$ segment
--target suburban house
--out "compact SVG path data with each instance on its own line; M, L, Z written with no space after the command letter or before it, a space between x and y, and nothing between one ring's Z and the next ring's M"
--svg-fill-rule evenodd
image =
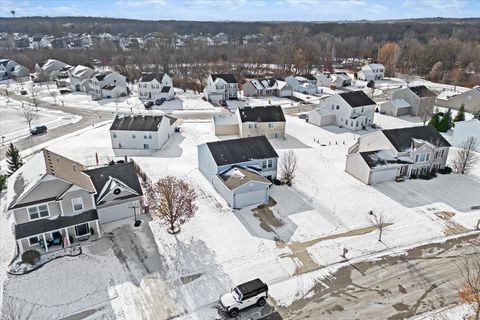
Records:
M56 86L60 88L63 87L69 87L70 85L70 80L69 78L70 72L74 67L67 65L68 66L64 66L57 75L56 79L55 80Z
M68 71L69 82L69 86L72 91L89 92L91 79L96 73L93 69L87 66L79 65L73 68Z
M281 97L287 97L292 96L292 88L284 81L279 80L274 78L264 78L262 79L249 79L243 86L243 95L246 97L274 96Z
M15 78L17 78L29 76L29 70L25 67L21 65L19 65L16 61L9 59L0 59L0 79Z
M392 99L394 100L390 100L380 103L379 105L379 109L380 113L393 116L396 117L410 114L411 110L411 106L406 100L402 99Z
M253 137L219 141L202 144L198 146L198 163L199 169L202 173L232 208L240 208L251 205L268 202L269 196L270 181L277 178L277 169L278 155L268 140L265 136Z
M93 99L114 98L127 95L126 77L117 72L113 71L109 72L99 73L92 77L90 83L90 93Z
M465 121L455 122L455 127L453 128L452 145L459 147L466 141L471 137L475 138L480 144L480 119L470 119L472 120Z
M238 136L239 134L239 123L237 113L233 114L229 114L223 115L225 114L214 115L212 119L214 135L217 136L233 135Z
M366 184L374 184L386 181L393 181L399 177L416 177L437 170L445 168L446 164L450 145L440 133L435 128L428 126L422 126L418 127L412 127L377 131L360 137L354 145L348 149L345 171Z
M133 216L132 206L138 205L142 196L142 192L133 163L120 164L110 170L103 168L88 170L81 164L45 149L43 149L29 160L8 179L7 194L7 207L14 219L14 232L19 254L30 249L35 249L42 253L60 249L67 246L76 245L87 239L98 239L101 235L100 224Z
M36 77L38 81L46 81L44 80L52 81L58 78L56 77L61 73L63 68L69 66L69 65L65 63L58 60L53 59L49 59L40 66L39 64L36 64L35 68L37 76Z
M317 80L317 86L329 87L331 86L332 78L330 74L328 73L319 72L314 75Z
M143 101L150 100L154 101L158 99L165 100L170 100L174 99L174 95L173 82L172 78L166 73L155 73L152 72L148 73L142 73L141 77L139 80L138 85L139 99Z
M352 130L356 130L363 129L367 126L372 125L376 106L376 103L367 96L362 90L349 92L338 93L325 99L318 108L316 108L308 113L308 122L318 126L335 125Z
M437 96L436 100L435 105L448 108L457 109L457 110L463 105L466 111L472 113L477 112L480 108L480 86L476 86L471 89L463 92L461 92L450 90L444 90Z
M421 86L416 86L403 88L396 90L392 93L392 100L398 99L402 99L406 101L411 106L410 111L410 115L415 116L421 116L433 109L435 102L436 95L426 87L423 85L419 85Z
M331 80L331 85L333 85L338 88L342 87L346 87L351 86L352 82L352 78L349 76L344 72L336 72L330 74Z
M239 128L239 134L241 138L263 135L273 139L285 138L285 130L286 120L281 106L276 106L266 105L268 106L246 107L237 108L236 112Z
M167 141L171 135L175 132L177 119L166 115L161 116L147 115L117 115L110 128L110 134L113 149L133 149L156 150L160 149Z
M367 64L362 67L361 69L357 74L357 76L359 80L368 81L372 80L383 79L384 77L385 68L382 64L374 63L370 63L372 64Z
M292 89L294 91L306 94L314 94L318 93L317 79L314 75L310 74L304 74L306 75L301 75L289 76L284 79L287 83Z
M213 103L218 103L223 100L237 99L238 95L238 82L234 74L210 74L207 80L207 84L204 90L204 97L209 101Z

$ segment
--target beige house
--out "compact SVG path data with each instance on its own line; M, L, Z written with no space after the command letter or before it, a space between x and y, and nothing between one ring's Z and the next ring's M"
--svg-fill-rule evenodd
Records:
M449 90L445 90L439 94L436 100L435 104L438 106L455 109L459 109L463 105L466 111L469 112L474 113L480 110L480 86L475 86L475 87L467 91L461 93L457 91Z
M239 136L239 128L238 119L236 114L228 114L226 115L217 115L213 116L213 128L215 136L223 136L234 135Z
M404 100L411 106L409 114L413 116L421 116L433 109L435 103L436 95L425 86L421 84L421 86L408 87L399 89L392 93L392 100L402 99Z
M285 128L286 120L282 108L279 106L261 106L257 107L248 107L238 108L236 112L239 128L239 134L241 138L258 136L263 135L270 139L274 139L285 138Z
M142 195L142 191L132 163L122 164L104 168L98 168L87 171L83 165L48 150L43 149L27 162L8 179L7 196L8 209L14 218L14 234L17 242L19 255L28 249L35 249L42 253L57 250L67 246L80 244L82 241L96 239L101 236L100 224L130 216L131 208L126 212L127 205L137 204ZM110 213L114 207L114 214Z
M398 177L416 177L445 168L450 145L440 133L435 128L428 126L412 127L377 131L358 138L357 143L350 147L347 155L345 171L366 184L374 184L389 181L393 181Z

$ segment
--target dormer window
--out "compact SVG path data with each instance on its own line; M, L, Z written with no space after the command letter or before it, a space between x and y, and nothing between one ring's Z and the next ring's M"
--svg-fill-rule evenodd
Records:
M48 217L50 216L48 208L48 205L44 204L44 205L33 206L28 208L28 210L30 221L35 220L42 218Z
M83 203L83 199L81 198L75 198L71 200L72 204L72 207L74 212L81 211L84 209Z

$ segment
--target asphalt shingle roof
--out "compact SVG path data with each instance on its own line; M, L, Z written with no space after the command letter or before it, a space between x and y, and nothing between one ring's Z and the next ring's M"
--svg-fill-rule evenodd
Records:
M422 98L423 97L436 97L436 95L425 86L423 85L419 86L409 87L410 90L415 93L418 97Z
M172 117L168 116L138 115L133 116L121 115L117 115L109 130L137 131L157 131L158 127L161 122L163 117L165 117L170 120L170 124L175 123L176 119Z
M220 78L224 80L228 83L236 83L238 82L234 74L211 74L211 76L214 82L217 78Z
M392 144L397 151L401 152L406 151L411 148L412 139L415 139L427 141L438 147L449 147L450 145L446 139L434 128L430 126L421 126L419 127L411 127L395 129L382 130L382 132Z
M359 90L358 91L354 91L341 93L339 95L352 107L358 107L370 105L375 105L375 102L366 95L363 91Z
M282 108L279 106L260 106L258 107L244 107L238 109L240 116L242 122L285 122L285 117Z
M160 73L151 72L147 73L142 73L139 82L149 82L155 79L159 82L161 83L164 76L164 73Z

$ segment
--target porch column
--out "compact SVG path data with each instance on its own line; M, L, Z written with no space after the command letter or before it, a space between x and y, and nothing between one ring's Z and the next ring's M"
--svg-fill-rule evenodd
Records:
M42 235L43 239L46 252L48 252L48 247L46 239L44 232Z
M98 220L96 220L97 231L99 239L101 236L101 234Z
M71 244L69 239L69 235L68 230L67 228L64 228L65 234L65 238L64 243L66 243L66 247L70 246Z

